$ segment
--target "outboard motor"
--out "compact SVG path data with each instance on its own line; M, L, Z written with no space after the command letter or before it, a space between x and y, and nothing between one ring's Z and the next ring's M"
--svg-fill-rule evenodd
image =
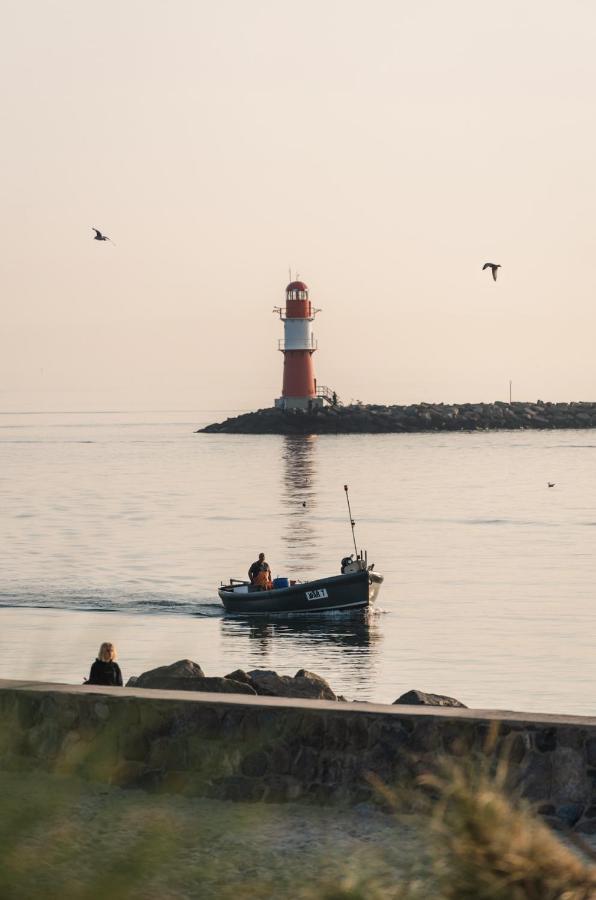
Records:
M355 560L351 554L350 556L343 559L342 560L341 570L342 574L351 574L365 570L366 567L364 561L359 554Z
M341 562L341 574L352 574L361 571L365 571L369 570L366 551L361 551L357 555L355 560L353 555L343 558Z

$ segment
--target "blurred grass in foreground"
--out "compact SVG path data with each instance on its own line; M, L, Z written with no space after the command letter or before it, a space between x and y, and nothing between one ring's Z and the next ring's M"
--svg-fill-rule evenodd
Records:
M110 900L163 900L206 897L241 900L300 897L303 891L316 892L321 881L338 883L343 876L365 871L388 888L405 872L417 850L417 837L409 830L374 809L361 813L297 805L245 804L153 794L88 783L74 778L36 773L0 773L0 900L92 900L109 895Z
M93 900L108 894L111 900L172 900L200 897L245 900L268 898L302 898L306 900L586 900L596 899L596 869L555 836L534 814L529 805L507 789L507 764L501 761L494 772L488 759L477 761L446 760L419 780L426 798L413 816L400 811L401 795L378 783L379 794L395 809L395 816L328 808L239 804L126 791L58 776L0 772L0 897L4 900Z
M442 897L446 900L589 900L596 897L596 867L583 861L536 816L529 804L507 790L508 767L506 761L501 761L494 775L486 765L465 763L451 760L442 763L437 773L424 776L419 781L433 792L434 802L429 809L430 821L432 868Z

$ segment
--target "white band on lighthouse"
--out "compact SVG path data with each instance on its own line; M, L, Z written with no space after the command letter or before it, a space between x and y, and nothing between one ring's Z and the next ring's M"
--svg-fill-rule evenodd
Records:
M299 318L295 319L286 319L284 323L284 350L306 350L315 349L314 341L311 332L311 324L309 319Z

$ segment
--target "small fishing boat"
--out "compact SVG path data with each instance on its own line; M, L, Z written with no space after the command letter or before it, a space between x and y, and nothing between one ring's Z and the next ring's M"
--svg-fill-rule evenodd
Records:
M318 613L331 611L364 609L375 602L384 578L373 570L375 564L369 565L366 551L357 552L354 532L355 523L351 514L347 484L345 487L355 552L341 561L341 574L307 581L291 581L285 578L274 579L272 588L265 590L256 588L246 580L232 579L218 588L218 594L227 612L241 615L287 613Z
M374 602L378 594L383 577L377 573L365 571L337 575L306 582L297 582L286 587L274 588L265 591L249 589L248 583L232 579L230 584L219 586L218 593L227 612L235 614L310 613L354 609L364 609Z

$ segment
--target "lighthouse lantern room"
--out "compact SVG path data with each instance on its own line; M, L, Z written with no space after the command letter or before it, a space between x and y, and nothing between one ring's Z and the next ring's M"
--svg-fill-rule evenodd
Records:
M317 396L317 384L314 371L313 354L318 348L312 332L311 324L320 310L313 308L309 298L308 287L303 281L293 281L286 287L286 306L275 308L284 324L284 338L278 342L278 348L283 354L284 358L282 396L275 400L275 406L284 409L311 409L324 403L323 397Z

